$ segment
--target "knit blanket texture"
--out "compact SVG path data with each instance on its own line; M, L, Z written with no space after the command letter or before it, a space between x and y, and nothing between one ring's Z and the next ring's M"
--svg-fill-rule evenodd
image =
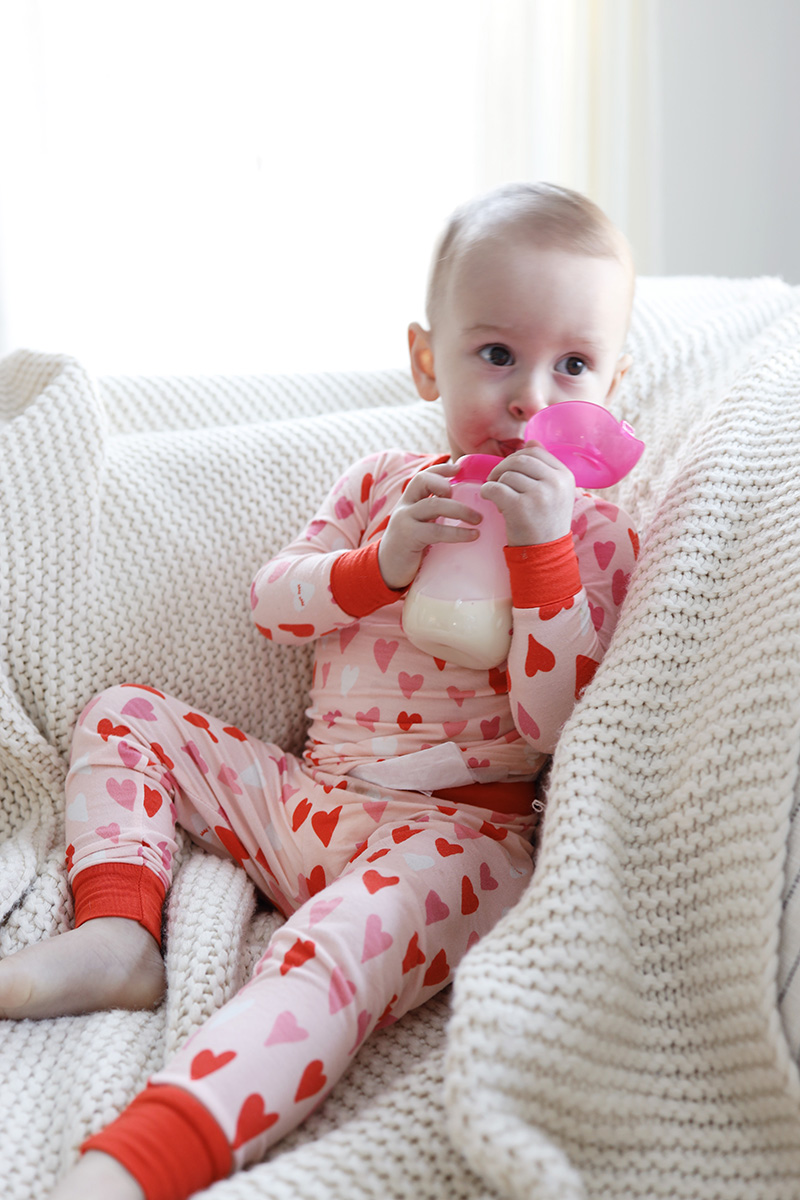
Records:
M800 1194L800 786L800 290L775 279L641 279L628 343L635 363L615 409L648 445L635 471L604 496L635 516L643 548L610 650L563 731L552 765L535 874L523 898L467 956L452 988L370 1040L328 1100L263 1162L201 1194L220 1200L792 1200ZM247 592L256 568L295 535L342 470L356 457L396 444L417 452L447 449L439 406L418 401L404 371L275 377L97 378L70 357L19 351L0 363L0 956L71 927L72 910L64 863L63 789L72 730L83 706L101 688L123 680L153 685L296 752L303 744L311 651L270 644L252 626ZM110 1012L48 1021L0 1022L0 1160L7 1200L41 1200L76 1157L80 1143L115 1117L171 1052L243 985L279 920L237 867L183 840L166 908L167 997L154 1013Z

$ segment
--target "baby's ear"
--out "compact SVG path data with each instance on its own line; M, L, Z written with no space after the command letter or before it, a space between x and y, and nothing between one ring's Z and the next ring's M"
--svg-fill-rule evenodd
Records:
M408 338L411 372L418 393L423 400L431 401L437 399L440 395L436 382L434 367L434 362L430 331L424 330L418 323L414 322L408 327Z
M609 400L614 394L618 388L624 376L630 368L633 362L631 354L622 354L619 358L606 399Z

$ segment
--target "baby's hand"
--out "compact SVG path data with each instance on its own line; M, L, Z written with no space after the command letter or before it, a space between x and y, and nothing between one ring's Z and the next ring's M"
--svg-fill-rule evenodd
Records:
M378 561L382 577L387 587L398 590L406 587L412 582L419 568L425 548L433 543L471 541L478 537L478 530L455 525L437 523L437 518L450 518L476 525L481 521L481 513L452 499L449 478L455 474L457 468L451 463L444 463L427 469L412 477L390 519L380 543Z
M575 480L570 470L536 441L530 441L507 457L492 470L481 490L481 495L495 503L505 517L508 545L513 546L543 544L557 539L570 532L575 493Z

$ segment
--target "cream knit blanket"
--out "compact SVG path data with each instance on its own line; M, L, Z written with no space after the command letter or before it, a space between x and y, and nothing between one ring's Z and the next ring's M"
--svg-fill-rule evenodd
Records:
M265 1162L209 1191L221 1200L506 1200L796 1199L800 1194L800 886L800 821L792 821L800 744L800 293L780 281L642 280L630 339L636 366L619 411L648 443L647 454L615 496L641 524L643 551L611 650L564 732L553 765L547 817L534 880L522 901L466 959L453 990L372 1039L327 1103ZM0 362L0 793L0 954L66 928L72 916L63 868L62 795L70 733L81 707L101 686L126 679L152 683L294 750L302 743L309 653L267 645L250 623L246 595L255 567L290 537L351 458L392 443L423 451L444 444L438 408L415 402L403 373L258 379L95 380L73 360L21 353ZM0 1165L8 1200L44 1198L84 1137L110 1120L172 1050L242 984L279 917L259 907L243 872L186 844L168 904L168 998L154 1014L109 1013L55 1021L0 1023Z

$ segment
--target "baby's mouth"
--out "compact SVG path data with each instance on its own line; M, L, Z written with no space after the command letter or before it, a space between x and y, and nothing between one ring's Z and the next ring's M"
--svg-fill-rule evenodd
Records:
M515 439L498 440L497 445L501 456L505 458L519 449L525 444L524 440L519 438L513 438Z

